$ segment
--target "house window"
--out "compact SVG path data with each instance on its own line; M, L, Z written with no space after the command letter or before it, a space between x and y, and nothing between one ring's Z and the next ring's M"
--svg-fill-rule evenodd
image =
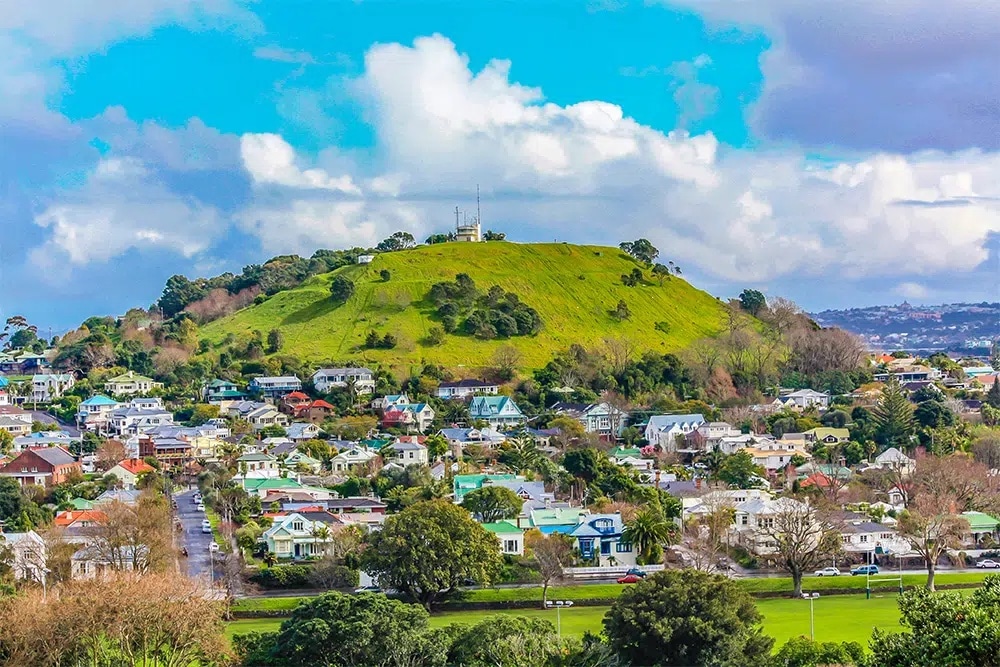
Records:
M868 541L868 535L863 534L861 535L860 536L860 542L863 543L867 543Z
M851 541L851 536L849 535L842 535L842 542L848 545Z
M632 549L631 544L627 542L620 541L616 543L616 552L621 553L631 553Z
M504 552L511 553L516 553L518 550L518 545L516 540L504 540Z
M881 534L880 535L880 539L883 540L890 540L893 536L889 533L883 533Z
M774 518L772 517L759 518L758 523L761 528L768 529L773 528L774 522Z
M611 541L602 541L601 546L601 555L611 555Z
M292 523L292 529L298 531L302 531L304 528L303 522L299 521L297 521Z
M742 515L740 518L740 524L746 527L749 523L749 516L747 515Z

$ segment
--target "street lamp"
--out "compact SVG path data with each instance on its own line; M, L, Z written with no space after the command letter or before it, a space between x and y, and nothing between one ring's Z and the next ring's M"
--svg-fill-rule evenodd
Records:
M544 603L547 609L555 608L557 613L557 632L559 637L561 638L561 609L565 607L569 607L573 606L573 601L566 601L562 600L554 601L549 600Z
M810 639L814 641L815 640L814 631L814 600L820 597L819 593L814 592L812 593L802 593L802 598L809 600L810 604Z

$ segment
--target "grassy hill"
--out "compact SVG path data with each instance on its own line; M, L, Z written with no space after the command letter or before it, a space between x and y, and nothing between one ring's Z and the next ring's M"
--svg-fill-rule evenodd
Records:
M204 326L201 336L218 345L228 334L243 335L280 327L286 339L282 353L293 354L314 362L331 361L379 362L396 367L420 363L437 363L453 368L486 366L498 346L512 343L522 352L522 367L542 367L556 351L575 343L590 347L600 345L604 338L628 336L639 348L665 352L678 350L699 338L716 334L723 325L723 304L680 278L667 279L662 286L646 272L647 284L626 288L619 279L639 264L616 248L559 244L522 244L494 242L475 244L446 243L378 255L371 264L349 266L310 279L297 288L274 295L266 301ZM445 343L434 348L423 341L429 329L440 324L427 295L433 283L454 280L457 273L468 273L483 292L495 284L515 294L541 314L544 329L535 336L486 341L464 334L448 334ZM329 285L335 275L343 275L355 282L355 294L344 304L334 304L329 296ZM397 335L400 344L393 350L361 350L365 337L370 330ZM632 318L620 323L608 313L622 299L630 307ZM391 279L384 283L378 274L384 269L391 271ZM666 332L656 329L657 323L666 323Z

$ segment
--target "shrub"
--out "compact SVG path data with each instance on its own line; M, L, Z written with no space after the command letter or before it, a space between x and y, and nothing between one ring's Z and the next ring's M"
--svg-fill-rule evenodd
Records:
M354 282L343 276L336 276L332 281L330 287L330 292L331 296L335 301L344 302L352 296L355 290Z
M383 282L388 282L391 278L391 272L386 269L382 269L379 273L380 277Z
M282 565L273 567L260 569L249 577L250 581L260 587L267 589L290 588L309 588L312 584L310 578L312 568L307 565Z

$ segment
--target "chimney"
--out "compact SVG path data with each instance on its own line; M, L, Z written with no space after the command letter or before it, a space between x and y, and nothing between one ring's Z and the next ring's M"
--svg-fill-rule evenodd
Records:
M696 490L700 490L702 486L702 478L698 476L695 480L696 486Z

